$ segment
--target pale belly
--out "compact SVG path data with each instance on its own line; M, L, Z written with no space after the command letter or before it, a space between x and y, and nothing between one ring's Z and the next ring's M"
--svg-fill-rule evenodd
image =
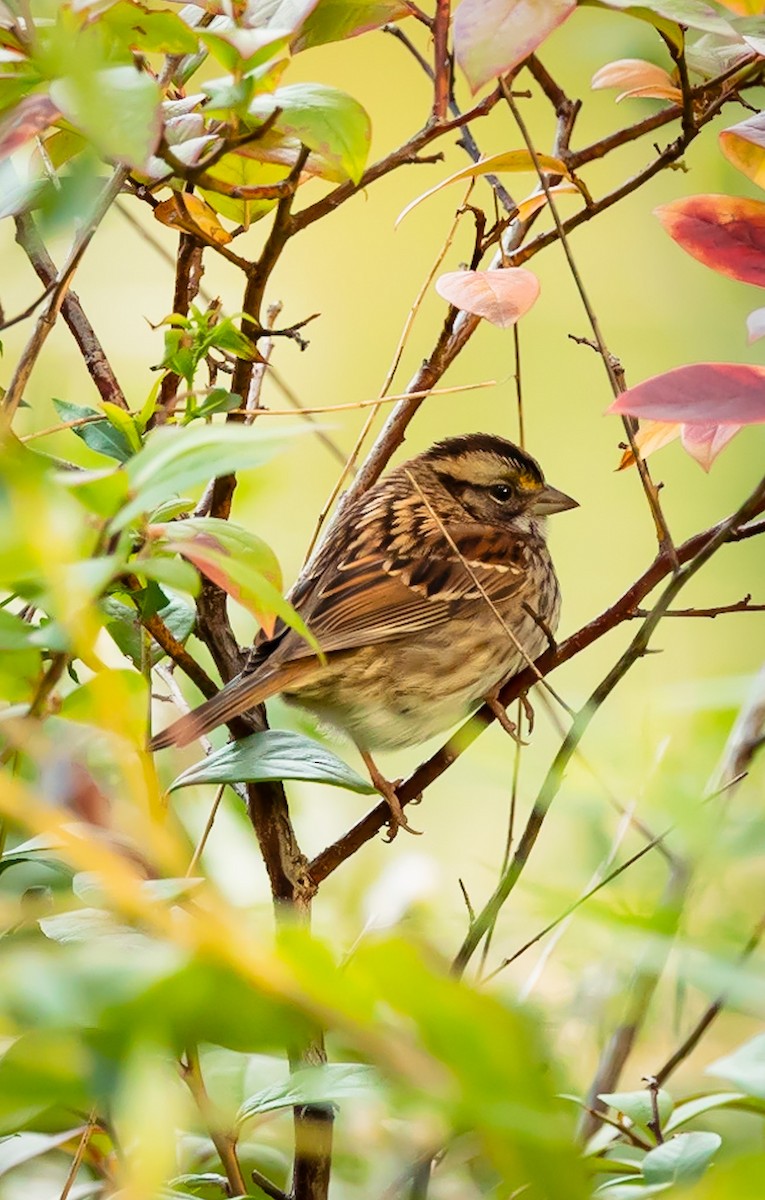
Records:
M480 621L469 619L422 632L416 641L411 638L358 649L344 660L340 659L327 666L313 683L292 694L285 693L286 700L311 710L321 721L344 731L362 750L391 749L421 743L441 733L465 718L489 693L536 658L546 648L547 637L530 614L515 612L510 626L518 643L488 614L482 614ZM548 625L555 630L559 608L557 588L547 612Z

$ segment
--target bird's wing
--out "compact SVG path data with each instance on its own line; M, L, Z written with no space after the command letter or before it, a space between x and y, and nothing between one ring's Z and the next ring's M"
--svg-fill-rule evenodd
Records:
M523 586L530 551L526 539L506 529L473 524L451 526L443 533L409 552L387 557L378 552L343 558L328 565L321 574L296 589L292 599L325 653L393 640L447 622L468 603L478 618L484 609L488 620L492 620L491 605L502 605ZM312 653L304 641L291 631L285 634L278 650L280 662Z

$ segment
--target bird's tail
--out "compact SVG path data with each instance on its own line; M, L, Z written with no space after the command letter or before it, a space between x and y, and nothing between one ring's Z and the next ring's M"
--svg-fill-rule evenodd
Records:
M229 721L266 700L284 688L293 677L301 672L297 663L291 663L267 672L245 672L234 678L215 695L156 735L151 739L149 747L152 751L162 749L171 745L185 746L220 725Z

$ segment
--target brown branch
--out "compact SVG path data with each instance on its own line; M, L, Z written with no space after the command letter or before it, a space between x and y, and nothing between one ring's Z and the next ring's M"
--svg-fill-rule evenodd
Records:
M35 328L22 353L7 391L2 401L3 418L8 424L12 420L23 397L24 391L43 346L55 323L65 299L73 276L100 223L121 189L129 173L127 167L117 167L111 178L103 189L92 212L78 234L67 258L57 276L48 304L36 323Z
M461 129L466 124L491 112L501 98L501 93L498 87L471 109L449 121L444 121L436 125L427 125L402 145L366 169L358 184L347 182L340 185L326 196L294 214L292 220L294 232L298 232L319 219L334 211L349 198L399 167L412 161L412 157L432 141L455 129Z
M88 371L102 399L127 410L128 404L99 340L83 310L78 297L73 291L69 291L64 298L61 308L61 313L79 348ZM15 218L16 240L26 254L38 277L47 290L34 307L57 287L58 272L40 236L32 216L24 212Z
M448 46L448 41L451 5L450 0L436 0L436 9L433 26L434 62L434 95L432 117L434 123L440 123L445 120L451 88L451 80L452 66Z
M720 615L745 612L765 612L765 604L751 604L751 596L747 595L741 600L731 604L705 608L696 608L674 609L664 613L665 617L686 618L715 618ZM629 615L631 619L644 618L647 614L644 609L639 608Z
M236 1139L233 1134L222 1129L219 1118L207 1092L201 1071L197 1048L191 1047L186 1050L185 1062L181 1063L181 1075L188 1087L217 1151L230 1186L232 1195L244 1196L249 1193L236 1152Z
M175 280L172 313L186 317L191 304L199 292L203 270L202 259L204 247L195 237L183 231L180 235L175 267ZM157 415L161 418L173 407L180 382L180 376L174 372L168 371L164 376L161 382Z
M665 552L659 554L651 565L617 601L555 648L550 648L536 660L536 667L545 675L569 660L626 620L637 605L673 570L671 555ZM489 707L484 705L432 756L396 789L400 802L405 805L420 796L427 787L443 774L495 719ZM389 816L387 804L381 803L368 813L348 832L314 858L310 866L311 877L317 885L385 825ZM722 533L724 540L735 540L735 529L730 519L695 535L676 548L679 563L687 564ZM499 700L506 708L534 684L534 674L526 668L506 683L499 693ZM765 498L747 518L765 511Z

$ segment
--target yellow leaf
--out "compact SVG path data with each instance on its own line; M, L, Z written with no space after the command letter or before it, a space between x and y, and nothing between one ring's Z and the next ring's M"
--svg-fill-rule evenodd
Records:
M418 197L403 209L395 223L396 227L408 214L424 200L435 194L451 183L487 174L499 173L504 171L519 172L535 171L536 167L531 153L525 149L497 154L484 158L478 162L456 172ZM570 172L562 160L543 154L537 154L536 158L541 169L546 173L570 178Z
M224 228L212 207L203 200L191 194L176 192L167 200L159 204L154 210L154 217L166 226L184 231L198 237L203 241L212 242L218 245L224 245L232 240L231 234Z

